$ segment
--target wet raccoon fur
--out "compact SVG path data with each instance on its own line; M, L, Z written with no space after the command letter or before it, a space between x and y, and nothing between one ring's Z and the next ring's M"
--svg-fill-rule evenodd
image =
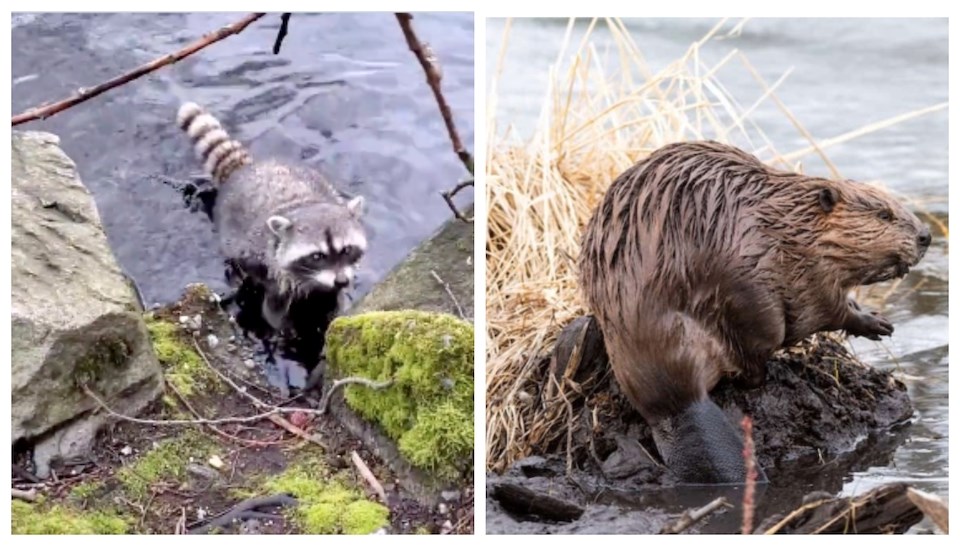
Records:
M263 287L263 317L273 330L282 331L290 326L290 312L294 303L317 293L339 295L354 282L356 269L366 250L367 236L360 221L364 200L361 195L345 201L328 181L313 169L272 159L254 161L246 148L239 142L230 138L217 119L195 103L184 103L179 110L176 123L189 137L216 189L216 196L211 213L219 239L221 251L227 265L228 277L235 286L249 281Z

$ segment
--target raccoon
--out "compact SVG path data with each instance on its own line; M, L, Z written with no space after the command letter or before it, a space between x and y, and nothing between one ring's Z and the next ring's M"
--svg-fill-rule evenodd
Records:
M177 124L189 137L216 189L216 197L211 212L231 285L249 280L263 286L263 317L274 330L281 331L288 327L292 304L318 292L339 294L354 284L357 268L367 249L367 236L361 220L365 198L358 196L345 200L327 180L313 169L273 159L254 161L249 152L240 142L231 139L218 120L194 102L182 104L178 112Z

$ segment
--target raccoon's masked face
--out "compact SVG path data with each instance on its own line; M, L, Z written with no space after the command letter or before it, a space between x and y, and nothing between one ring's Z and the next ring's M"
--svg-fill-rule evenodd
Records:
M344 206L320 204L295 211L285 216L272 216L268 221L269 228L277 237L276 256L277 262L299 287L329 291L338 291L351 285L354 281L357 267L366 250L367 243L365 231L359 221L362 211L363 197L355 197Z

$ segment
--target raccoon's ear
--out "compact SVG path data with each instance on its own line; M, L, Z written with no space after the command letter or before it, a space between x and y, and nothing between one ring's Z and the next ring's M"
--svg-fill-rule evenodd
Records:
M274 215L267 220L267 224L269 228L276 236L281 237L290 229L292 222L284 216Z
M365 201L363 196L357 196L348 201L346 207L354 217L360 217L362 214Z

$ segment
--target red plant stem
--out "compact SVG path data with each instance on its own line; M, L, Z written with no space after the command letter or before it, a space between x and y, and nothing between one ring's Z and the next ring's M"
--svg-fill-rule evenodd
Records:
M744 435L744 444L743 455L745 463L746 475L746 482L744 494L742 534L752 534L753 522L755 507L755 491L757 476L757 471L754 456L754 444L752 436L752 420L745 415L741 423Z

